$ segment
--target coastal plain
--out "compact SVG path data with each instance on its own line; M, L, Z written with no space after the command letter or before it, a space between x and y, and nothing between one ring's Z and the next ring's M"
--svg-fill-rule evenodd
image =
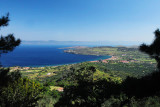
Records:
M20 67L18 66L14 67L10 67L11 71L19 70L22 74L22 76L38 81L42 83L48 83L52 91L53 89L63 91L63 87L67 86L65 85L70 85L70 81L67 81L66 75L69 73L71 68L75 68L81 65L85 65L87 64L95 66L98 70L110 76L115 77L121 78L122 80L126 78L128 76L132 77L136 77L138 78L146 75L150 73L155 70L156 70L156 62L147 55L139 51L137 47L116 47L105 46L101 47L72 47L66 48L65 52L72 54L91 55L105 56L106 55L112 56L111 58L107 59L93 61L89 61L81 63L64 65L59 66L55 66L35 67Z

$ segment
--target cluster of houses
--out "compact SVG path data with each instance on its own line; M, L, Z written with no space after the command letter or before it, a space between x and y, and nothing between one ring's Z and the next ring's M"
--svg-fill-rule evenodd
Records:
M130 62L126 60L122 60L118 62L126 63L128 63Z
M31 68L29 67L21 67L17 66L15 67L11 67L11 70L15 71L18 70L29 70Z
M125 60L118 60L120 58L117 57L115 56L110 57L112 58L102 60L90 61L91 62L100 62L107 63L112 60L117 60L120 62L124 63L135 62L135 60L129 60L131 61Z
M11 67L11 71L22 70L30 70L37 69L38 68L31 67L26 67L14 66L16 67ZM46 67L38 67L39 70L40 69L44 69Z
M102 60L90 61L91 62L99 62L108 63L109 60L117 60L119 58L115 56L113 56L110 58Z

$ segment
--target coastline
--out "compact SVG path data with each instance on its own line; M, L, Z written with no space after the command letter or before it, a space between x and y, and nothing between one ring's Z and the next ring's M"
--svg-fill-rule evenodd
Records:
M63 64L59 64L53 65L55 64L51 65L40 65L26 66L9 66L11 67L15 67L24 68L28 68L26 69L30 68L34 68L47 67L56 67L65 65L69 65L81 63L86 62L93 62L97 61L98 62L100 60L111 60L115 57L113 56L108 56L110 55L106 56L103 57L109 57L107 58L100 58L93 60L83 61L71 63Z
M24 67L37 67L54 66L59 66L73 64L80 63L88 61L101 60L110 58L111 56L106 55L106 56L89 55L85 55L77 54L65 53L63 50L65 49L57 49L61 47L59 46L48 46L50 47L42 46L22 46L18 48L13 52L8 54L3 54L3 56L1 58L1 62L4 68L5 67L13 67L17 66ZM76 48L85 48L80 46Z

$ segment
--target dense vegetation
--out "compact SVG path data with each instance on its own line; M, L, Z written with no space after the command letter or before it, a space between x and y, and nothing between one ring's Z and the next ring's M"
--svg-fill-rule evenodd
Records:
M38 83L34 81L27 78L22 78L20 73L18 71L16 72L9 72L9 69L0 69L0 88L0 103L2 107L14 107L15 105L19 107L32 106L38 105L37 104L37 102L40 98L40 93L44 92L43 91L43 87Z
M27 70L21 70L21 72L23 76L27 76L31 78L40 82L46 86L44 87L48 87L48 96L45 96L44 100L46 99L48 102L48 104L52 105L56 103L57 102L56 106L62 106L66 105L71 106L97 106L104 105L102 106L114 105L118 106L123 105L131 105L131 103L138 106L138 105L150 103L154 102L154 100L156 104L159 98L157 93L159 88L158 89L159 72L151 73L154 69L151 72L144 74L144 72L139 72L134 74L134 69L133 72L131 67L131 71L127 72L128 69L129 71L129 65L127 70L125 71L115 71L108 69L104 63L96 63L86 62L84 63L76 64L59 66L55 67L47 67L39 68L39 71L37 70L38 68L31 68ZM55 91L63 87L65 89L62 91ZM139 76L137 78L137 75L141 75ZM155 87L156 88L151 88L151 87ZM46 75L49 74L50 72L50 75ZM118 63L117 66L119 65ZM147 89L148 91L145 90ZM50 93L55 93L53 94ZM89 104L94 104L92 105Z

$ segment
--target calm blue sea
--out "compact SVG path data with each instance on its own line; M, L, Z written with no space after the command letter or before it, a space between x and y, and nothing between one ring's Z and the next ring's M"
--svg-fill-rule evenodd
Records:
M11 52L6 54L2 54L1 59L2 66L6 67L17 66L29 66L33 67L46 66L52 66L68 64L77 63L87 61L103 59L110 58L110 56L101 56L85 55L81 55L65 53L62 51L65 49L60 49L58 48L69 47L71 46L45 46L47 45L42 46L36 45L38 46L30 45L23 46L25 45L17 47L13 52Z

